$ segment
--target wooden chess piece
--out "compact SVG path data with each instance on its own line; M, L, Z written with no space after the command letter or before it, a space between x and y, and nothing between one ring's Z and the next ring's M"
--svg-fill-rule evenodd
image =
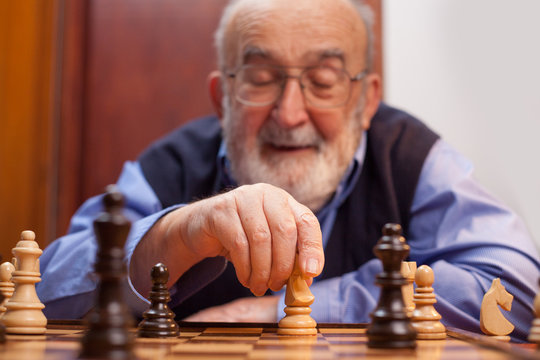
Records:
M39 256L43 253L36 241L34 232L26 230L21 233L21 239L12 250L16 260L17 267L12 273L12 281L15 285L13 296L5 303L6 311L2 319L6 328L6 332L10 334L18 334L37 335L46 333L47 319L41 310L45 307L41 302L36 294L35 284L40 281Z
M534 307L535 318L532 323L528 338L529 341L533 343L539 344L539 349L540 347L540 291L536 296L534 300L534 303L533 307Z
M484 296L481 304L480 313L480 329L487 335L498 340L506 341L510 341L510 336L507 336L514 330L514 325L505 318L497 305L500 305L505 311L510 311L513 299L512 295L506 291L499 278L495 278L492 282L491 286Z
M416 262L413 261L409 262L403 261L401 264L401 272L402 276L407 280L407 284L402 287L403 298L407 310L407 314L411 317L413 312L415 308L415 304L413 300L414 294L414 283L415 275L417 267Z
M0 320L0 343L4 343L6 339L5 338L5 326L4 326L2 321ZM0 293L0 305L1 303L3 308L3 304L5 301L6 300L4 295L3 294L1 290ZM3 311L0 315L0 319L3 313ZM0 257L0 262L1 260L1 255ZM5 309L4 307L4 311L5 313ZM1 273L0 275L1 277Z
M135 358L133 351L134 339L129 330L133 323L130 312L124 300L123 287L127 271L124 261L124 247L131 225L123 214L124 196L113 186L109 186L103 200L105 211L100 214L94 222L94 229L98 245L98 249L95 266L95 271L98 276L98 283L94 307L86 318L88 329L81 341L81 349L80 358L125 360Z
M309 288L299 268L298 257L296 257L293 272L287 283L285 299L285 310L286 316L279 321L277 335L317 335L316 321L310 316L311 310L309 306L313 303L314 297Z
M2 321L0 319L0 343L4 343L6 339L5 336L5 331L6 333L5 327ZM2 293L0 293L0 302L2 302L4 301L4 297Z
M441 316L436 310L433 305L437 302L432 285L434 281L434 276L433 271L428 265L422 265L415 271L415 280L417 287L413 299L416 306L412 316L412 324L417 332L417 339L431 340L446 339L446 327L440 322Z
M138 337L159 338L177 337L179 334L179 328L174 319L175 315L169 308L167 304L170 300L170 295L166 285L169 277L169 273L167 267L161 263L154 265L151 271L152 287L149 296L151 303L150 308L142 314L144 319L138 324Z
M5 262L0 265L0 292L3 296L4 301L0 301L0 317L1 319L7 309L4 304L12 297L14 291L15 285L11 280L13 271L15 270L15 266L10 262Z
M375 309L370 315L372 319L366 332L368 339L367 347L376 348L414 348L416 344L416 332L411 323L410 318L407 314L403 299L402 286L408 283L401 274L401 262L408 254L410 249L401 235L401 226L397 224L386 224L382 231L383 235L374 248L375 255L382 261L383 271L376 278L376 284L382 287L378 303Z

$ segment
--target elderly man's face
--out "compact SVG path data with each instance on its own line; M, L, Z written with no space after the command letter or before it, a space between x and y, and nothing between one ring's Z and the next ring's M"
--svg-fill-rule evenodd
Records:
M271 183L284 189L299 201L317 211L332 195L352 158L357 147L363 130L369 127L369 119L362 115L366 81L351 82L350 96L345 103L333 108L319 108L306 101L299 83L295 78L289 78L279 99L274 103L262 106L247 105L237 100L233 91L235 79L229 79L226 88L228 93L223 100L223 124L225 139L234 177L241 184L261 182ZM287 68L287 73L292 76L299 75L303 68L321 65L337 69L343 69L353 76L365 70L365 57L366 35L364 26L359 16L346 2L322 0L278 1L253 1L239 12L228 28L229 71L233 71L244 65L269 65Z

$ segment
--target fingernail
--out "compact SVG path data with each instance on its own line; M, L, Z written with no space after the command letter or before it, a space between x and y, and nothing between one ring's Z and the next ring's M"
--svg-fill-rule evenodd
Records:
M308 274L309 275L317 275L318 271L319 264L318 260L314 258L311 258L307 260L306 271Z

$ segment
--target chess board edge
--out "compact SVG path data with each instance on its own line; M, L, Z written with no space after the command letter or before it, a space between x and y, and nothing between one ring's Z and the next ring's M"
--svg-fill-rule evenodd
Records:
M486 348L509 354L520 359L533 359L540 360L540 349L534 344L527 343L521 344L503 342L489 337L489 336L453 327L447 327L447 336L480 346ZM529 346L532 348L537 348L537 352L532 353L523 348L525 346Z

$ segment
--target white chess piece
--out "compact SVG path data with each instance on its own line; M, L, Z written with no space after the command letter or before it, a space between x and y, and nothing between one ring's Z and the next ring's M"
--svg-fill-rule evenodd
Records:
M415 304L413 300L414 296L414 283L415 275L417 268L416 262L412 261L410 262L402 261L401 266L401 273L403 277L407 280L407 284L402 286L402 292L405 305L407 309L407 314L410 318L415 308Z
M0 319L6 311L5 303L6 304L8 300L12 297L14 290L15 285L11 280L12 274L16 267L10 262L5 262L0 265L0 291L3 295L4 299L0 305Z
M446 327L440 322L441 316L435 309L434 304L437 302L433 287L434 279L434 274L432 269L426 265L422 265L416 269L415 280L417 287L413 297L415 308L412 315L412 324L417 332L417 339L426 340L437 340L446 338Z
M7 309L2 319L6 328L6 333L17 334L44 334L46 330L47 320L41 309L45 307L40 301L36 293L35 284L40 281L39 261L38 259L42 252L35 240L35 234L31 231L22 231L20 240L12 251L16 259L16 268L12 275L12 280L15 285L15 289L13 295L5 305Z
M299 268L297 255L295 262L295 266L292 274L287 283L285 299L286 308L284 310L287 315L279 321L277 335L317 335L317 324L314 319L310 316L311 310L309 306L314 302L314 297L309 288Z
M532 323L528 339L530 342L540 344L540 291L536 296L534 300L534 305L533 305L535 312L536 317L535 318Z

